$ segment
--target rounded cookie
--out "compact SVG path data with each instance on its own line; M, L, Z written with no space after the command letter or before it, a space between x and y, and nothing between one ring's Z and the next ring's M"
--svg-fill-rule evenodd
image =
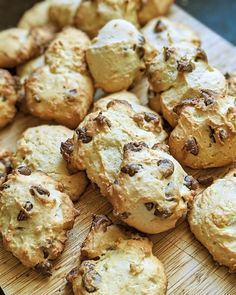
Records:
M23 165L29 167L33 171L39 170L47 174L59 182L63 184L65 192L74 201L78 200L79 196L83 193L88 183L85 173L81 171L73 174L68 171L66 164L60 153L60 144L73 135L73 131L63 126L58 126L42 125L37 127L29 128L23 133L22 138L18 141L13 163L15 168Z
M126 144L135 140L142 141L151 146L159 142L164 142L167 136L166 132L163 130L161 117L153 112L139 111L135 111L131 104L125 100L116 100L110 101L107 105L106 110L94 112L86 116L84 120L75 131L73 138L62 144L62 153L71 168L81 170L86 170L87 174L91 181L96 183L100 188L103 194L106 195L110 186L116 179L119 172L123 154L123 146Z
M128 89L134 81L140 77L145 68L143 59L145 54L145 40L140 32L130 23L124 20L112 20L101 29L97 37L93 39L92 43L87 50L86 53L87 60L90 71L96 83L96 87L101 88L106 92L114 92Z
M82 32L74 28L69 27L64 29L50 45L45 54L45 65L33 72L31 76L27 80L25 86L27 106L31 114L46 120L53 120L60 124L64 125L71 128L76 128L86 115L92 103L93 99L94 89L92 80L86 68L85 57L85 50L90 42L87 36Z
M15 116L16 110L15 106L17 99L17 87L16 82L15 80L7 70L0 69L0 129L4 127L13 120L14 116Z
M172 0L140 0L140 7L138 10L138 19L140 24L143 25L155 17L167 14L170 8L174 1Z
M170 135L169 140L170 152L181 164L196 169L208 168L225 166L235 161L235 153L234 148L236 144L236 129L235 118L236 114L235 97L230 96L222 97L212 95L206 94L200 98L186 99L180 106L180 114L177 125Z
M6 68L10 68L26 62L31 59L41 54L43 50L53 38L53 33L49 30L45 28L36 28L30 29L16 28L12 28L0 32L0 67Z
M2 185L6 180L9 173L11 172L12 168L12 156L13 156L12 152L5 150L1 150L0 153L0 185Z
M104 216L94 216L94 218L91 230L81 249L83 262L81 261L79 267L73 270L66 278L72 283L73 289L75 295L93 293L99 295L105 295L112 294L116 295L121 294L127 295L132 294L139 294L162 295L166 294L167 284L167 280L164 268L162 264L152 253L152 242L146 238L142 237L137 234L133 234L127 231L122 227L111 223L109 219ZM94 259L94 253L97 253L96 259Z
M136 26L138 26L137 14L136 9L137 4L135 0L89 0L87 1L82 1L78 8L75 18L75 26L87 33L91 38L97 36L98 32L105 24L114 19L124 19L132 23Z
M199 47L201 43L199 38L196 33L184 25L180 23L172 21L165 17L159 17L154 19L153 19L146 24L141 30L149 46L153 49L160 50L164 47L172 46L173 45L177 45L178 43L182 43L191 44Z
M127 224L145 233L154 234L159 233L174 228L178 220L186 216L188 208L188 204L192 199L194 195L194 191L197 187L197 182L192 177L187 175L178 162L169 154L157 147L153 149L149 148L144 142L130 142L124 146L124 150L123 157L119 172L113 185L110 187L108 199L113 205L113 213Z
M230 271L235 272L236 270L236 250L235 245L236 241L235 228L236 204L236 171L235 169L229 173L222 179L217 180L194 200L193 206L188 218L191 230L199 241L205 246L216 261L221 265L229 267Z
M200 48L184 43L181 43L177 45L169 47L165 47L158 53L147 64L147 73L149 81L154 91L160 94L160 103L162 112L164 117L172 127L176 126L181 108L180 107L185 99L189 99L210 93L214 93L214 95L222 95L226 93L227 87L226 79L220 71L209 65L205 52Z
M62 192L62 186L50 177L40 172L31 172L29 168L21 166L8 177L8 181L3 184L0 189L0 230L3 240L4 247L20 260L22 264L28 267L33 268L43 274L51 275L52 260L56 259L62 252L67 239L66 232L73 227L76 212L70 199L66 194Z

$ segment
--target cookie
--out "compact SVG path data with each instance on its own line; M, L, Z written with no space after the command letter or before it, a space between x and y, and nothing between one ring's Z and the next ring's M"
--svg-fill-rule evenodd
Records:
M12 152L5 150L1 150L0 153L0 185L2 185L6 180L9 173L11 172L12 168L12 156L13 156Z
M228 85L228 94L231 96L236 96L236 73L226 73L225 75Z
M31 172L27 166L21 166L8 177L8 181L1 186L0 193L0 230L3 240L4 247L20 260L22 264L29 268L33 268L42 274L49 275L51 274L52 263L62 252L67 239L66 232L73 227L76 212L70 199L66 194L62 192L62 186L47 175L40 172Z
M72 139L70 139L62 145L62 153L70 168L81 170L86 170L87 174L91 181L97 184L100 188L103 194L107 196L107 190L116 179L120 169L123 155L123 149L124 145L135 140L138 141L144 141L147 145L152 146L159 142L164 142L167 136L166 132L162 129L162 121L159 115L152 112L136 112L133 108L130 103L125 100L113 100L107 104L107 109L103 111L98 111L88 114L76 130Z
M43 49L45 48L52 39L54 35L50 30L43 28L24 29L22 28L12 28L0 32L0 67L5 68L11 68L26 62L31 59L41 54Z
M130 142L124 146L124 150L123 157L119 172L114 183L110 186L108 199L113 204L113 214L129 225L145 233L154 234L159 233L174 228L177 222L186 216L188 208L188 204L192 199L195 194L194 192L197 187L197 183L192 177L187 175L178 162L170 155L156 146L154 149L149 148L144 142Z
M86 176L84 172L79 172L72 174L67 170L66 163L63 159L60 153L60 144L73 135L73 131L63 126L58 126L42 125L27 129L23 134L21 139L17 143L16 153L13 162L15 168L21 166L27 166L33 171L41 171L47 174L57 181L63 184L65 192L74 201L78 200L79 196L83 193L88 183Z
M147 23L149 21L158 16L165 15L168 13L170 8L174 1L172 0L141 0L140 3L140 7L138 10L138 19L140 24L143 25Z
M202 93L208 92L213 93L216 95L222 95L226 93L227 85L225 78L221 72L213 67L208 63L206 54L202 49L189 44L181 43L177 45L169 47L165 47L150 60L147 64L147 73L149 81L154 91L160 94L160 102L162 113L164 117L172 127L176 126L181 108L179 107L185 99L202 96Z
M6 125L12 121L15 115L16 111L15 105L17 101L17 87L16 82L15 80L7 70L0 69L0 129L6 126Z
M222 179L217 180L194 200L192 211L191 210L188 218L191 230L199 241L205 246L216 261L221 265L227 266L232 272L236 272L236 256L235 241L236 243L235 228L236 202L236 171L235 169L229 173Z
M26 98L27 106L31 114L45 120L53 120L58 123L66 126L70 128L76 128L86 115L92 103L93 99L94 89L92 80L86 68L85 57L85 50L90 42L87 36L83 32L71 27L64 29L50 45L45 54L45 65L32 73L25 83Z
M39 27L47 25L50 23L49 15L48 12L50 4L50 1L48 0L49 1L44 1L37 3L31 8L25 11L18 23L18 28L29 29L37 27Z
M97 36L98 32L105 24L114 19L123 19L128 21L132 23L138 27L137 11L136 10L137 4L135 0L89 0L87 1L82 1L78 8L75 18L75 26L87 33L91 38Z
M104 216L94 216L92 227L88 236L81 248L82 256L82 260L78 268L74 269L66 278L72 283L74 294L87 294L91 293L103 295L113 294L115 295L122 294L126 295L131 294L154 294L162 295L166 294L167 284L167 280L164 268L162 264L152 253L152 244L150 240L137 234L133 234L127 231L120 226L111 223L109 219ZM96 260L94 255L96 252Z
M87 60L90 71L95 81L96 88L101 88L106 92L115 92L128 89L142 74L145 69L143 58L145 54L145 40L141 33L130 23L124 20L112 20L101 29L97 37L93 39L92 43L87 50L86 53Z
M177 125L170 135L169 143L171 154L183 165L196 169L219 167L230 164L235 161L235 156L234 147L236 143L236 135L235 116L236 112L235 101L235 97L230 96L222 97L215 96L211 93L205 93L201 98L185 99L180 106L180 114Z
M71 1L65 0L51 0L49 10L48 8L49 17L50 21L56 25L60 29L64 27L69 26L74 24L74 20L76 13L77 10L81 2L81 0L69 0Z
M183 43L195 45L196 47L200 46L201 42L197 34L190 29L186 26L180 23L172 21L165 17L158 17L150 21L143 27L141 31L150 47L153 49L159 50L165 47L176 45L179 43Z

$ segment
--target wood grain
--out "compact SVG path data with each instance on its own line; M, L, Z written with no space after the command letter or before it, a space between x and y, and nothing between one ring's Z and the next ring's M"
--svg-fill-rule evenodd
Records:
M174 230L157 235L150 236L154 243L154 252L164 263L168 277L168 294L179 295L236 295L235 275L229 274L227 269L216 265L209 254L199 242L195 240L189 229L188 225L185 221ZM70 286L66 285L65 275L77 264L80 246L86 235L90 226L92 214L95 213L111 214L111 207L105 199L95 190L90 185L77 205L81 212L80 216L77 220L74 228L69 234L69 238L64 252L60 258L56 261L53 276L48 279L42 277L33 271L25 268L9 253L5 251L0 242L0 285L3 289L6 295L49 295L53 294L68 295L72 294ZM170 15L171 19L179 21L186 24L199 33L203 42L203 47L208 53L210 62L224 72L229 71L236 71L236 49L228 42L224 40L176 6L174 6ZM40 123L37 119L19 114L14 123L0 133L0 148L6 148L15 149L15 143L19 136L27 127L36 125ZM205 171L189 171L194 175L211 174L217 177L223 176L230 167L219 169L212 169Z

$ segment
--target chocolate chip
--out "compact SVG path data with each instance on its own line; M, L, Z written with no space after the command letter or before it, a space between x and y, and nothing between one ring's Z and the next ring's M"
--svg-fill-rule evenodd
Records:
M215 130L210 126L208 126L209 133L209 137L212 143L216 143L215 134Z
M99 291L99 285L100 285L102 281L102 277L100 275L96 270L92 269L89 270L83 274L82 279L82 283L87 292L92 293L97 291L98 289Z
M227 138L227 131L226 130L221 128L220 130L219 128L219 137L222 142L224 142Z
M44 259L47 259L49 255L48 249L45 247L41 247L43 254Z
M154 207L154 203L152 202L148 202L144 204L148 211L151 211Z
M184 181L184 185L191 190L196 190L198 187L198 182L191 176L187 175L186 177L185 175Z
M147 122L155 121L154 120L159 122L159 121L158 117L154 114L149 112L145 112L144 115L144 120Z
M21 166L17 168L18 172L23 175L27 176L31 175L31 171L30 168L29 168L26 166Z
M62 142L61 144L60 151L63 156L65 160L68 160L71 154L73 153L74 149L74 145L72 139L68 139L66 142Z
M195 61L202 60L207 62L208 60L206 53L202 48L197 48L196 56L195 57Z
M198 155L199 151L199 149L196 139L194 137L190 137L192 138L189 138L186 142L184 146L184 151L185 149L188 153L189 152L194 155Z
M120 219L128 219L131 214L130 212L121 212L123 213L119 213L118 216Z
M161 219L165 219L169 217L174 213L172 211L171 213L168 209L160 208L158 204L157 204L155 208L154 215L161 218Z
M127 174L132 177L133 176L137 173L138 173L141 168L142 168L142 165L140 164L135 164L131 163L133 164L128 164L125 166L121 168L121 170L122 172Z
M164 47L164 59L166 63L170 58L173 53L174 53L174 49L170 47Z
M136 51L137 54L140 59L142 59L144 57L145 53L145 48L141 46L137 46L135 51Z
M127 144L124 145L124 150L123 148L124 152L125 152L129 150L136 152L138 152L142 150L144 148L148 148L148 146L145 142L141 141L142 142L131 142Z
M6 183L0 186L0 191L2 191L6 189L10 188L10 185Z
M52 275L51 270L52 266L51 262L47 261L41 263L39 263L35 266L35 270L40 273L47 276L51 276Z
M167 178L173 174L174 170L174 165L172 161L168 159L162 159L157 162L157 165L161 173L164 178Z
M88 143L92 141L92 137L87 134L87 128L85 127L80 128L76 129L76 133L78 137L78 139L82 141L82 142L86 144L87 143Z
M20 211L17 217L17 221L22 221L27 220L28 216L25 212L24 210L20 210Z
M190 61L185 59L180 59L182 60L177 61L177 70L182 73L183 72L188 72L188 73L192 72L194 68L193 67L193 66Z
M95 121L101 126L106 126L111 127L111 123L109 119L102 115L102 112L98 113L100 114L93 120Z
M214 177L210 176L204 175L206 176L199 176L197 179L197 180L201 185L208 186L212 184L214 179L212 178Z
M160 33L166 30L167 28L163 21L159 20L158 20L154 28L154 32L156 33Z
M31 195L34 196L38 194L41 195L47 195L48 197L50 196L50 192L46 189L44 188L40 185L36 186L31 186L30 191Z
M17 217L18 222L19 221L22 221L27 220L29 215L28 216L28 212L30 212L33 208L33 204L29 201L27 201L23 207L22 211L21 209Z

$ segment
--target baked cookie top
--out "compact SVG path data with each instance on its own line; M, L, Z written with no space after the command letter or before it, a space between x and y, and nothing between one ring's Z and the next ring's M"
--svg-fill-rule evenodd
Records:
M51 261L57 258L62 252L67 239L66 232L73 227L76 212L70 199L63 191L63 187L57 182L47 175L40 172L32 172L27 166L21 166L10 175L8 176L8 180L0 187L0 231L2 235L4 247L20 260L22 264L28 267L34 268L43 274L50 274L52 266Z
M91 230L82 247L82 261L78 269L74 269L68 276L68 280L72 282L74 294L87 294L91 293L103 295L112 294L116 295L121 294L154 294L163 295L166 293L167 281L164 269L162 264L152 253L152 243L146 238L141 237L137 234L132 234L124 229L120 226L112 224L105 216L95 216ZM96 252L96 260L93 259Z
M236 225L236 171L235 169L231 171L222 179L217 180L201 194L197 196L194 202L193 207L189 215L189 223L192 231L196 237L209 251L213 257L219 264L227 266L231 271L235 272L236 270Z

